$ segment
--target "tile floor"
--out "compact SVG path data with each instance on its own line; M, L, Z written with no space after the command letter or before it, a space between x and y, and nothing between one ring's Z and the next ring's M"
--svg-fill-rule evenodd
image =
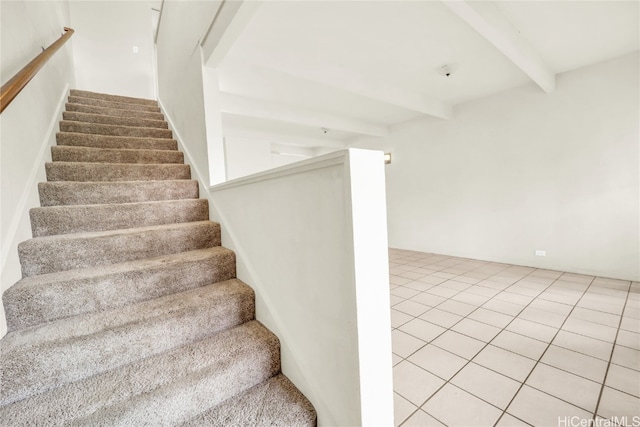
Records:
M396 426L556 426L560 427L632 425L640 426L640 283L394 249L389 250L395 420Z

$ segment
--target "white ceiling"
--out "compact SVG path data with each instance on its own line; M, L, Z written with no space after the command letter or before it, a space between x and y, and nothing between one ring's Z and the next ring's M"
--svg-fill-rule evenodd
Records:
M639 1L516 1L478 2L396 1L268 1L261 3L241 31L219 66L220 90L239 97L224 118L225 133L263 133L276 139L299 140L302 145L319 144L324 140L330 145L343 144L360 135L381 135L392 125L420 117L451 117L451 107L515 87L536 82L547 92L553 90L539 82L552 79L557 74L639 50ZM451 64L455 72L449 78L436 71L444 64ZM321 127L330 129L325 135Z

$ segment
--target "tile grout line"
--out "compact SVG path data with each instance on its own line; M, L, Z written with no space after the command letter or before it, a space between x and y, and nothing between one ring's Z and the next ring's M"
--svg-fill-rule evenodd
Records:
M496 427L497 424L507 411L524 386L526 382L529 378L540 362L548 350L566 322L570 318L571 314L577 305L584 296L595 280L597 278L594 276L587 287L585 289L580 297L573 306L567 315L565 319L547 345L547 346L536 362L532 368L529 373L522 382L520 386L504 409L503 414L499 418L493 426ZM560 400L564 401L564 400L543 391L538 390L553 397ZM537 390L539 389L533 387ZM565 401L566 403L570 403ZM573 406L577 406L572 404Z
M449 384L451 379L453 378L461 371L470 363L472 362L473 357L467 361L462 367L453 374L449 380L445 380L445 383L438 388L435 392L431 394L431 396L418 406L418 408L409 415L398 427L400 427L414 414L419 410L432 398L443 388L448 384ZM556 278L542 290L540 291L536 297L532 298L530 302L523 307L517 314L516 316L510 316L514 318L501 329L500 333L506 329L515 319L517 319L520 314L534 301L535 301L538 296L543 293L550 287L559 279L557 278ZM431 342L432 342L440 336L447 332L448 331L460 322L468 318L469 314L470 315L477 310L481 308L487 303L495 298L499 293L498 293L473 310L459 320L440 334L430 341ZM466 391L466 390L462 390L464 391L494 407L503 412L502 413L495 422L497 423L500 420L506 411L506 409L502 409L483 399L473 394ZM501 291L502 292L506 291L506 289L508 289L516 284L521 280L522 280L528 276L534 271L537 269L534 269L524 276L514 282ZM491 343L495 337L494 337L481 348L476 354L476 355L482 351L491 344ZM407 360L407 358L411 356L430 343L426 343L425 346L422 346L404 359L405 360L409 363L414 363L412 362ZM448 298L447 300L451 299L454 296L463 291L461 291ZM436 419L443 424L446 424L441 421L429 414L432 417ZM500 273L498 272L489 277L492 277L496 275ZM460 389L460 388L455 385L456 384L450 384L453 386ZM446 300L438 304L438 305L442 304L447 301ZM414 364L416 366L428 372L430 371L428 371ZM524 383L525 382L522 382L521 386L518 390L518 392ZM440 348L443 350L449 352L448 350ZM595 280L595 276L592 280L592 281ZM398 393L398 394L404 398L404 396L403 396ZM483 280L489 280L489 278L485 279ZM435 346L439 348L438 346L434 344L434 346ZM507 266L507 268L505 270L509 268ZM498 334L496 336L500 334L498 332ZM452 280L454 279L449 279ZM458 300L453 300L456 301ZM438 306L434 307L435 308ZM535 369L535 364L534 367ZM504 374L499 374L502 375ZM526 377L525 380L526 382ZM516 394L517 396L517 391ZM515 399L515 394L514 397Z
M628 287L624 305L621 313L619 322L615 337L613 343L611 351L604 378L603 378L597 402L595 408L593 412L592 419L594 423L598 412L604 390L610 367L611 367L613 355L615 351L616 344L621 327L627 305L632 284L632 282L629 282L629 287Z

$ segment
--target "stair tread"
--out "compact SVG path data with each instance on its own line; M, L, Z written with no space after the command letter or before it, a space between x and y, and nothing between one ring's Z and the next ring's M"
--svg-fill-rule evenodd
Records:
M4 337L0 361L3 374L3 386L0 390L0 404L5 404L102 372L181 346L254 319L254 294L251 288L237 279L225 281L106 311L84 314L9 333Z
M68 102L77 104L90 105L102 106L102 107L118 109L124 110L145 111L161 113L160 107L151 105L146 105L140 104L109 101L93 98L83 97L71 95L68 98Z
M66 111L70 111L83 112L93 114L100 114L121 117L134 117L145 118L153 120L160 120L164 121L164 115L161 113L148 111L124 110L98 106L94 105L82 104L67 102L65 106Z
M10 331L33 326L49 321L85 313L111 309L213 283L235 278L235 252L221 246L214 247L107 265L56 272L23 278L5 291L2 297L4 302L7 321Z
M55 390L30 397L0 409L0 418L14 425L24 425L31 421L56 420L58 424L89 416L102 408L117 405L136 397L149 396L151 403L158 398L157 394L168 388L175 390L170 395L178 395L198 383L198 378L207 375L221 377L238 370L249 359L255 360L258 353L273 352L274 360L271 364L262 363L264 372L258 374L270 376L271 371L279 369L279 356L274 350L279 349L277 338L257 321L250 321L179 348L108 371L80 381L64 385ZM206 405L212 405L234 392L235 384L228 384L224 387L209 388L203 396ZM167 403L163 396L159 396L160 403ZM179 403L189 403L191 399ZM250 363L252 368L258 364Z
M76 96L88 98L92 98L110 100L116 100L117 102L130 103L134 103L150 105L157 106L157 101L152 99L143 98L110 94L91 91L76 89L70 89L70 96Z
M51 146L52 161L99 163L122 163L145 164L183 164L184 160L183 153L179 151L167 150L142 149L108 148L81 146L61 146Z
M58 146L86 146L95 148L99 146L103 148L123 148L123 149L135 147L144 149L167 150L172 150L177 151L177 142L175 139L163 138L103 135L78 132L57 132L56 137Z
M148 258L220 245L220 225L210 221L194 221L186 223L168 224L102 231L95 231L36 237L20 243L18 249L24 277L93 266L112 264L131 260Z
M142 181L146 180L155 181L163 180L190 179L190 166L185 164L177 164L173 163L161 164L108 163L74 162L48 162L44 164L48 181L90 181L94 182L99 181Z
M216 406L194 418L182 424L183 427L206 426L218 426L223 427L232 425L255 426L303 426L316 427L316 411L310 403L285 375L279 374L232 398Z
M80 112L66 111L63 114L63 119L69 121L78 121L88 123L105 124L109 124L121 126L146 127L168 129L168 125L166 121L122 116L114 116L102 114Z
M32 232L34 237L85 232L133 228L156 225L182 223L209 220L208 201L205 199L184 199L182 200L169 200L111 204L100 204L57 206L42 207L30 209Z
M67 120L61 120L59 123L60 130L64 132L75 132L101 134L107 135L118 136L150 137L159 138L165 138L172 139L173 135L171 129L166 129L143 127L108 124L95 123Z
M125 203L151 201L166 200L197 199L199 194L197 181L185 179L180 180L146 181L62 181L42 182L38 184L41 202L41 206L63 206L114 203Z

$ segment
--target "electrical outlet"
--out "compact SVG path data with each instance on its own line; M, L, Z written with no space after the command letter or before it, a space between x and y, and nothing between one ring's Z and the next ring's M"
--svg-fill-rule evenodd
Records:
M538 256L542 256L542 257L546 256L546 251L544 250L535 250L535 255Z

